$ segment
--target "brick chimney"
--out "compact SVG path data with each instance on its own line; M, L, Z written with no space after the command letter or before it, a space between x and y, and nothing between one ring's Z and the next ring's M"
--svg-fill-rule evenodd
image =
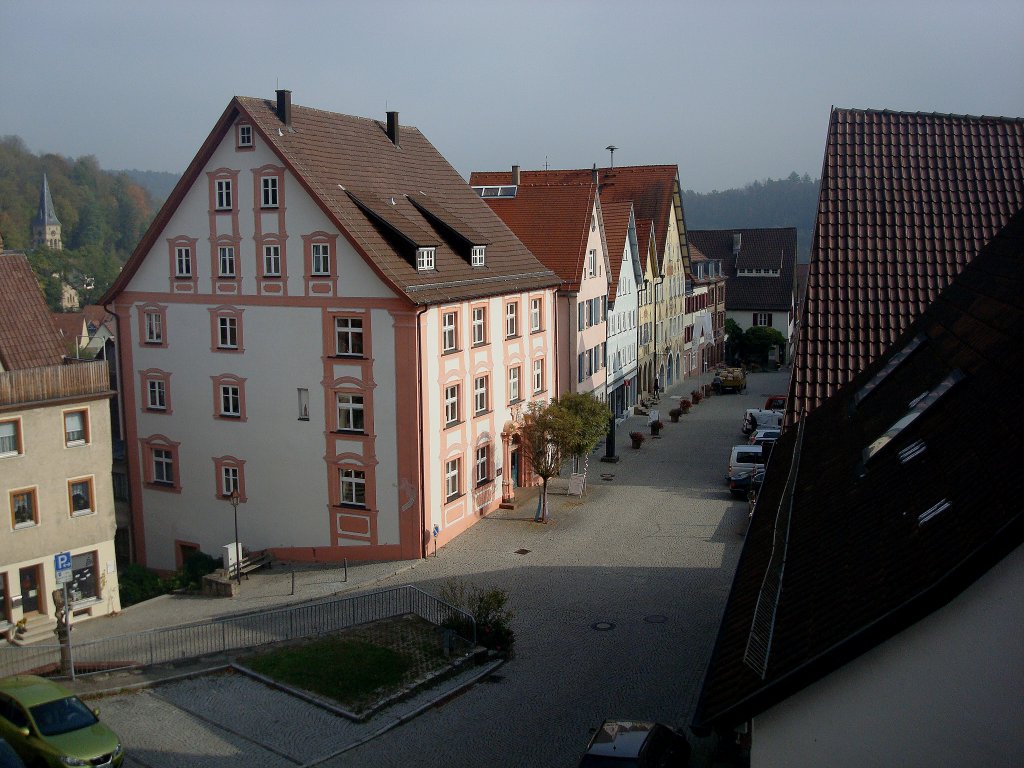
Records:
M387 133L388 137L396 147L400 146L400 131L398 117L399 113L396 111L387 111Z
M290 126L292 117L291 112L291 90L278 89L276 92L277 96L277 114L280 120L286 125Z

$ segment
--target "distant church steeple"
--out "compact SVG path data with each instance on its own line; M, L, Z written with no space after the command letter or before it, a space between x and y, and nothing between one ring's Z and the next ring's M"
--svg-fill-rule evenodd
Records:
M34 246L44 245L54 250L62 250L61 224L56 215L53 204L45 172L44 171L40 195L39 209L33 221L32 232Z

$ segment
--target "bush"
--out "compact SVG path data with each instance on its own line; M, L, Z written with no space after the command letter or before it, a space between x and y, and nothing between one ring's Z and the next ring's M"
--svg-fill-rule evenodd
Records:
M503 589L485 589L475 586L469 586L456 579L451 579L442 586L440 599L470 613L476 623L477 642L485 648L510 654L515 639L510 624L515 614L507 607L508 595ZM465 637L471 637L471 627L462 615L455 615L444 622L444 626L453 629Z
M122 608L156 597L167 592L167 583L154 572L140 565L133 564L126 567L119 576L118 580L119 584L120 600Z
M192 591L200 591L202 587L202 581L204 576L216 570L222 566L222 560L200 551L195 551L188 555L183 562L183 566L173 579L176 583L176 588Z

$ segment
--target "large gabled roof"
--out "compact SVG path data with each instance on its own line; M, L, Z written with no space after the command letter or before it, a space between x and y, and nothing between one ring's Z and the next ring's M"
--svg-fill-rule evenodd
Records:
M260 98L234 97L103 302L108 304L125 286L224 136L239 118L251 122L262 139L381 278L412 303L420 305L474 298L555 285L559 282L503 224L416 127L401 125L397 145L390 139L385 122L293 105L290 125L279 117L275 102ZM435 247L435 270L416 271L415 247ZM486 247L486 266L471 267L469 243L478 237ZM451 229L465 227L456 237ZM409 199L420 197L418 206Z
M619 283L624 262L623 258L627 244L630 222L633 210L631 202L610 202L602 205L602 217L605 229L606 242L608 247L609 269L609 301L614 301Z
M721 260L726 278L726 309L730 311L749 310L787 312L793 305L795 286L794 272L797 248L797 233L795 228L754 228L699 230L692 229L688 231L692 250L695 245L707 258ZM740 270L779 270L779 276L757 275L737 275ZM740 235L740 253L733 255L734 235Z
M59 364L63 361L64 349L61 338L45 301L34 272L24 254L8 252L0 255L0 273L3 277L0 281L0 369L5 370L25 369Z
M658 271L663 271L668 229L673 202L681 203L677 165L644 165L596 169L599 183L601 204L632 202L637 223L638 235L643 234L640 240L641 249L648 248L648 228L640 226L643 221L653 221L653 232L658 260ZM550 170L520 171L520 187L541 184L590 183L595 169ZM513 175L509 172L473 172L470 182L473 186L496 185L511 185Z
M1024 203L1024 120L1016 119L834 108L829 124L799 342L795 357L789 419L820 405L828 396L880 355L962 270L964 266Z
M1024 319L1024 213L1022 209L886 353L783 436L773 452L770 468L749 528L702 693L696 720L729 728L743 722L879 644L944 605L1024 541L1024 512L1015 481L1024 445L1018 389L1024 373L1024 347L1018 339ZM904 420L917 407L917 417Z
M596 187L590 182L520 186L515 197L490 197L484 199L491 208L539 260L561 278L563 287L569 290L578 290L582 278L586 255L586 249L592 223L596 221Z

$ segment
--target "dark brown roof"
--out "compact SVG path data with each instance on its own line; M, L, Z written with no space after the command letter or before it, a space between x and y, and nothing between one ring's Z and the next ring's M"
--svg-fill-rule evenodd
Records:
M110 291L102 300L106 305L124 287L217 146L239 114L252 121L257 132L378 275L414 304L427 304L528 290L557 284L557 278L532 255L415 127L401 125L398 147L389 139L385 122L293 105L291 125L287 126L277 117L276 104L262 98L234 97ZM485 267L472 267L463 250L464 241L478 238L487 246ZM415 267L415 244L435 246L435 270L419 272ZM408 199L423 193L429 196L433 210L445 212L450 220L443 224ZM455 238L450 229L465 223L467 231Z
M796 228L744 228L746 229L690 230L691 256L694 245L708 258L720 260L726 280L726 310L731 311L757 310L764 311L787 312L794 304L795 280L794 272L797 248ZM779 270L779 276L753 275L737 275L738 270L748 270L765 269ZM741 246L739 256L733 256L733 243L735 234L740 234Z
M596 194L595 185L570 183L520 186L515 197L503 198L493 197L485 198L487 204L543 264L555 272L562 280L563 287L569 290L578 290L582 276Z
M828 130L810 268L789 404L792 414L812 409L882 354L1024 202L1024 120L866 110L833 109Z
M85 314L79 311L74 313L51 313L54 322L61 336L66 343L78 346L83 345L88 342L88 338L80 338L87 332Z
M25 369L60 364L64 355L64 347L33 271L25 255L7 252L0 256L0 327L0 364L3 370Z
M945 604L1024 541L1024 514L1016 481L1024 444L1018 388L1024 374L1024 346L1018 340L1024 317L1024 209L989 244L887 352L781 437L747 534L700 701L697 721L725 726L739 724L889 638ZM913 400L960 376L958 380L869 459L864 450L906 415ZM777 574L772 558L785 556L779 591L764 588L767 574ZM757 638L771 638L744 661L754 624ZM755 610L760 598L765 609L777 604L775 616ZM787 482L796 455L797 469L791 490Z
M663 269L665 249L671 206L674 199L682 210L677 165L647 165L597 169L601 203L633 202L641 251L647 250L649 228L640 222L652 221L659 269ZM520 187L541 184L591 183L593 169L571 169L565 170L521 171L520 176ZM474 186L511 184L512 178L511 171L503 172L473 172L469 182Z

